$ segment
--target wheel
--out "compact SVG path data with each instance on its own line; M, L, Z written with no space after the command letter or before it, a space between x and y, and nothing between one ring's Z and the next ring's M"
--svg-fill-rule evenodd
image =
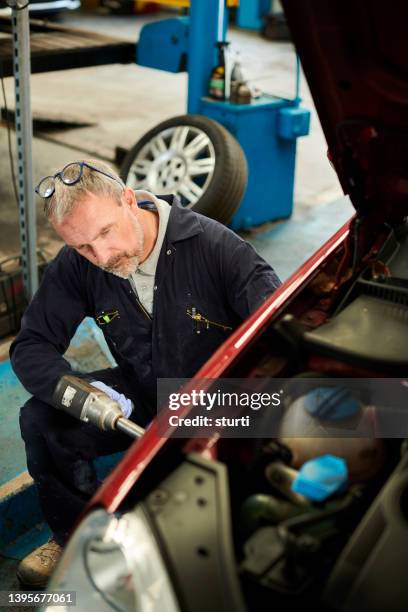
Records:
M212 119L199 115L183 115L163 122L148 132L130 149L123 162L120 174L127 184L134 189L144 189L159 195L174 193L184 206L226 224L230 221L244 194L247 182L247 164L243 150L234 137L221 125Z

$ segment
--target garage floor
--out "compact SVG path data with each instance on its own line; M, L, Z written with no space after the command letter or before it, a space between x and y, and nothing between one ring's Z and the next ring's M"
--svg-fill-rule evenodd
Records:
M34 75L31 82L33 115L35 119L66 123L68 129L52 129L35 133L33 145L35 180L73 160L93 156L113 162L116 146L129 148L150 128L165 119L186 112L186 74L175 75L130 65L114 65ZM304 106L312 112L311 132L309 136L298 141L294 215L290 220L276 224L267 224L244 235L284 280L338 228L352 215L352 206L343 196L336 177L327 160L325 140L306 84L302 76L301 94ZM255 33L231 29L230 36L233 46L240 50L246 76L265 92L290 97L294 96L295 76L295 56L291 43L273 43L263 39ZM0 487L25 471L23 445L19 438L17 422L18 407L27 396L12 374L8 361L3 361L0 368ZM17 206L13 195L8 158L7 131L3 128L0 133L0 260L19 251ZM60 20L64 25L93 30L136 41L140 28L145 22L169 16L165 13L144 17L116 17L104 14L75 13L62 16ZM107 358L89 330L84 331L89 352L85 354L80 339L73 348L73 358L86 367L89 361L108 364ZM62 245L42 218L40 201L38 204L38 245L52 256ZM12 558L4 559L0 576L1 589L8 588L15 565ZM12 79L6 79L5 83L8 105L13 108L14 84ZM7 358L7 342L0 346L0 361ZM41 525L36 537L44 537ZM21 556L26 543L17 556Z

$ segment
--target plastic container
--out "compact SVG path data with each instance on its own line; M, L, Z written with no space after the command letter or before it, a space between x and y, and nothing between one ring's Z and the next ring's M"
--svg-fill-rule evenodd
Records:
M345 398L345 405L333 403L332 411L319 409L315 411L311 408L310 393L296 399L287 409L282 420L278 440L289 448L293 454L292 467L299 470L303 464L313 458L329 454L342 458L347 462L350 482L362 482L370 479L376 475L383 465L385 454L384 445L381 439L369 436L375 432L375 408L357 402L354 414L350 410L350 398ZM324 418L318 415L324 413Z

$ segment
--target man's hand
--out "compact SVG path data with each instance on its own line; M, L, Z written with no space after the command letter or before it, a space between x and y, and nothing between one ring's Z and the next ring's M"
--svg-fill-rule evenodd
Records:
M124 417L129 418L134 408L134 405L132 401L126 397L100 381L95 381L90 384L97 388L105 393L113 400L117 402L120 406Z

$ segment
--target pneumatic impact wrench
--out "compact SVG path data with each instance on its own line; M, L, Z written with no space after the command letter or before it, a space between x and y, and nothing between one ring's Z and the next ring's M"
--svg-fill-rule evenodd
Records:
M107 431L111 431L115 430L120 431L134 438L138 438L142 436L145 430L130 420L124 417L119 404L103 392L84 380L78 377L70 375L65 375L60 380L57 385L53 395L53 405L58 409L63 410L72 416L83 421L91 423L100 429Z

